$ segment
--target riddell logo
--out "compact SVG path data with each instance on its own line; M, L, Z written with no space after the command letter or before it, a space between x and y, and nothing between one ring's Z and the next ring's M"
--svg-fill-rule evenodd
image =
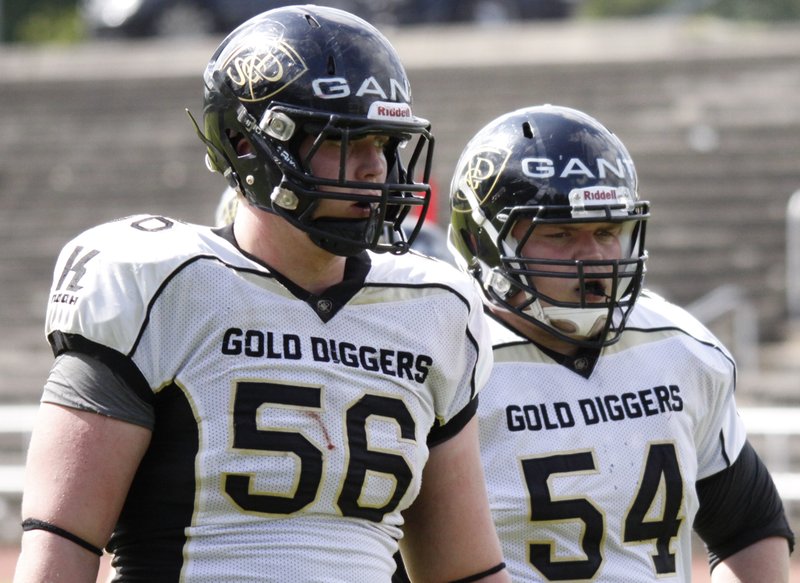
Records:
M606 211L595 211L591 209L611 209L612 214L625 214L633 209L634 201L633 195L627 187L595 186L576 188L570 191L569 196L570 203L573 209L573 216L586 216L586 213L599 212L605 214Z
M368 119L390 120L407 119L412 117L412 110L408 104L377 101L371 104L368 114Z
M410 117L410 112L407 108L395 107L386 107L380 106L376 109L379 116L392 117Z
M603 201L616 200L617 198L616 191L603 189L599 190L594 190L585 189L583 192L583 197L584 201Z

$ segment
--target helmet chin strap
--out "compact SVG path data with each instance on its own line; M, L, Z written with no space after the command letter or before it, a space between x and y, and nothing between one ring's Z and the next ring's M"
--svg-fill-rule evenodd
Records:
M316 230L307 234L316 245L333 254L347 257L354 256L368 248L367 243L373 239L377 225L377 213L366 219L345 219L323 218L312 220L311 225Z

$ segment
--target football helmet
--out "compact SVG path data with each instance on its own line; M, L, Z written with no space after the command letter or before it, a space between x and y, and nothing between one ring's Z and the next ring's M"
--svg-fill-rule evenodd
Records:
M477 279L488 299L563 340L586 347L607 346L617 340L642 287L647 256L645 248L645 230L650 204L638 198L636 169L622 141L592 117L571 108L545 105L520 109L501 116L484 127L467 144L457 164L450 191L451 218L447 242L459 266ZM619 223L619 240L622 250L620 258L607 260L583 258L552 259L532 257L531 247L522 252L534 231L542 225L561 225L569 223ZM574 281L578 300L566 301L543 292L545 278L569 279Z
M244 22L224 39L209 61L204 76L203 130L194 125L207 150L206 162L210 170L223 173L230 187L242 192L251 205L279 215L308 234L317 245L333 253L349 257L365 249L399 254L407 251L426 217L431 191L429 184L433 144L429 121L413 115L411 91L407 75L394 48L382 34L364 20L335 8L308 5L275 8ZM388 137L384 150L389 174L383 184L346 180L345 157L349 143L369 135ZM337 179L316 178L310 171L312 158L324 141L340 141L343 162ZM368 219L351 220L314 217L316 209L323 198L367 203L371 211ZM419 207L415 224L400 228L411 207ZM309 135L314 139L309 152L301 157L300 145ZM251 144L244 155L236 146L244 139ZM380 239L387 229L393 232L393 237Z

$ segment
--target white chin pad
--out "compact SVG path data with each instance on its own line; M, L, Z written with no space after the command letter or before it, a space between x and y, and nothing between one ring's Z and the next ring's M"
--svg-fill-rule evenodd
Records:
M543 309L545 321L553 327L569 336L582 339L594 337L605 326L608 311L605 309L546 307Z

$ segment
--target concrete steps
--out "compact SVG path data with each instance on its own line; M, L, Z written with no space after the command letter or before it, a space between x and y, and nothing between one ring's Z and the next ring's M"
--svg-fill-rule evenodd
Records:
M539 23L505 29L479 30L466 28L389 30L389 35L408 64L417 112L433 121L436 140L435 175L439 223L447 220L447 189L453 167L468 137L497 114L529 104L548 102L574 106L594 114L622 137L637 162L643 196L654 204L647 244L651 254L648 285L684 305L729 282L739 285L756 308L763 340L779 341L785 336L785 210L789 195L800 186L800 27L757 28L718 23L665 20ZM0 50L0 62L7 73L0 94L4 106L0 134L0 276L2 288L0 358L5 373L0 380L0 399L35 400L51 360L41 327L54 258L62 245L80 230L99 222L139 212L162 213L194 222L210 221L223 182L205 170L201 145L183 111L187 106L199 114L202 94L200 75L218 40L212 38L183 43L165 41L89 44L68 49Z

